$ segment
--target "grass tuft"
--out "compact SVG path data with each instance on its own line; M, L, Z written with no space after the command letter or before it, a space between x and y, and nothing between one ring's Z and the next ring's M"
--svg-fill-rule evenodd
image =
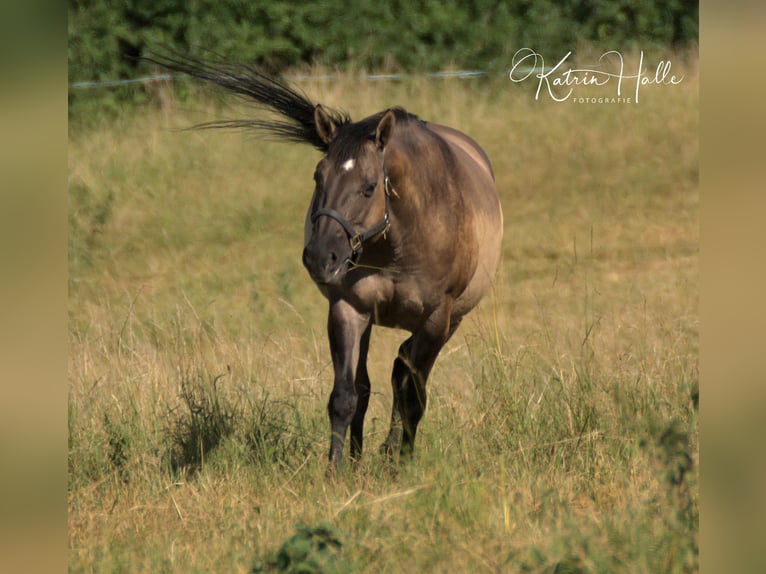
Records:
M241 416L237 405L230 403L218 390L218 385L225 375L221 374L211 379L206 379L184 374L180 386L181 411L171 416L172 428L169 432L173 439L173 447L170 454L170 467L175 472L194 472L203 466L206 457L225 439L234 433L236 420Z

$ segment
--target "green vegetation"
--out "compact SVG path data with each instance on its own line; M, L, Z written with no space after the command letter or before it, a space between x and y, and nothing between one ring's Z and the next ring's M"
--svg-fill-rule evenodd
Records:
M404 333L380 329L373 334L370 362L373 389L366 432L368 449L358 469L325 479L328 427L325 407L331 387L331 365L325 337L326 304L300 265L304 221L317 154L308 148L263 142L247 133L179 130L202 121L253 113L245 107L222 110L206 100L179 101L169 92L162 107L150 106L70 135L69 170L69 564L71 572L692 572L699 570L698 547L698 79L690 57L680 85L646 87L639 105L595 105L534 101L522 87L509 83L413 79L395 83L364 83L351 72L302 87L317 101L347 109L355 119L395 104L473 135L492 158L505 217L504 257L492 293L465 321L436 364L430 380L430 398L413 461L393 468L375 450L385 436L391 405L390 367Z
M436 71L449 68L479 69L504 74L511 66L513 55L520 47L533 48L550 59L563 57L570 49L579 57L585 44L599 50L677 50L698 45L698 3L684 0L620 1L526 0L515 2L484 0L435 2L431 0L383 2L360 0L351 7L346 1L330 0L314 3L226 0L164 0L146 1L71 0L68 11L68 57L69 83L137 78L163 72L138 59L149 52L169 48L186 53L255 64L270 73L314 65L348 71L358 69L385 71ZM155 97L162 84L133 84L94 90L69 90L70 115L117 114L124 102L143 103Z

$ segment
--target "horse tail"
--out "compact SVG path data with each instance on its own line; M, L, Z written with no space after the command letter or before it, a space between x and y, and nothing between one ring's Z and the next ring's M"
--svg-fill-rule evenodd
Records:
M251 66L241 64L202 60L174 52L169 55L153 54L142 59L170 70L212 83L234 93L259 108L274 113L283 119L252 119L220 120L208 122L194 126L201 129L218 128L243 129L254 129L270 135L280 140L298 143L306 143L323 152L327 152L328 144L319 134L315 124L314 113L316 105L303 92L284 81L266 75ZM352 122L349 115L344 112L323 107L324 111L329 114L336 126Z

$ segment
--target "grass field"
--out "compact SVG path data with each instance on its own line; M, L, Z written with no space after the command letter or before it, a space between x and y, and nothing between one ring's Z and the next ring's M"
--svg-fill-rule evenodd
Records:
M71 130L69 153L69 567L71 572L692 572L698 570L698 80L694 61L680 85L645 88L638 105L535 102L526 88L504 81L417 80L376 84L348 75L333 81L301 84L313 99L347 110L357 119L393 104L467 132L482 144L493 162L505 218L503 257L493 291L465 321L439 358L429 381L429 402L413 460L392 469L376 451L387 430L391 402L390 367L404 332L374 330L369 363L373 389L366 430L367 454L356 471L325 480L329 427L325 410L333 375L325 335L326 304L301 266L303 223L318 154L309 148L263 142L251 134L175 130L205 120L251 113L243 108L221 110L207 100L181 105L165 93L164 104L94 128Z

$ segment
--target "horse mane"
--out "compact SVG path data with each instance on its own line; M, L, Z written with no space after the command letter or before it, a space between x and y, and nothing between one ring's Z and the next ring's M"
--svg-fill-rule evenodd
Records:
M297 143L306 143L323 152L327 152L328 144L318 134L315 126L314 113L316 104L310 100L304 92L282 80L269 77L251 66L240 64L203 60L173 52L169 55L154 54L143 59L170 70L189 75L198 79L213 83L237 95L258 108L274 113L284 119L253 119L219 120L199 124L193 127L200 129L224 128L233 129L252 129L270 134L279 140ZM338 128L352 123L347 113L323 106Z
M413 123L424 125L423 121L416 115L409 112L399 106L396 106L380 111L358 121L345 123L338 126L337 135L330 144L339 164L349 158L354 157L362 145L367 141L375 141L376 128L385 114L390 111L394 113L398 125L403 126Z

